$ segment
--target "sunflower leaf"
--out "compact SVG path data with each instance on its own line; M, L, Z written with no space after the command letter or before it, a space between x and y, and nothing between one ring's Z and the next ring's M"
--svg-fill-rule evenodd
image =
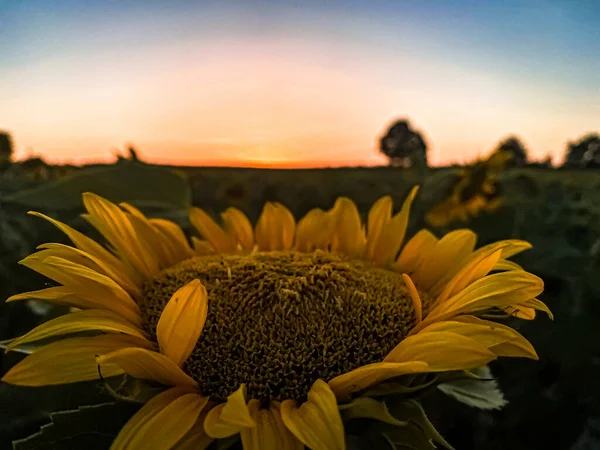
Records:
M4 197L3 201L38 210L43 209L63 210L80 208L81 202L81 194L85 192L93 192L114 202L129 202L141 207L156 207L162 209L169 209L178 208L188 210L191 204L191 191L187 180L176 171L163 167L153 166L135 162L123 162L112 166L83 168L55 181L45 183L41 186L19 191Z
M495 379L493 379L489 368L487 366L474 370L474 374L478 377L459 379L450 381L437 385L438 389L458 401L473 407L486 410L493 409L500 409L508 403L503 393Z
M82 406L75 410L56 412L50 414L51 422L41 427L40 431L24 439L13 441L13 450L70 450L74 449L103 450L109 447L121 428L134 413L138 409L130 404L124 403L109 402L90 406Z
M388 444L395 450L433 450L437 448L428 436L418 427L413 425L405 428L392 431L383 434Z
M402 418L418 426L429 439L447 449L448 450L454 450L452 446L445 440L429 420L420 403L414 400L409 400L401 402L396 402L388 404L388 409L393 416Z

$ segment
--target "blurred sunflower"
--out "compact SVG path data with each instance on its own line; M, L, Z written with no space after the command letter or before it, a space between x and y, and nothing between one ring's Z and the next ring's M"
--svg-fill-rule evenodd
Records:
M46 244L21 263L56 281L60 286L16 295L8 301L36 298L77 308L74 312L49 321L10 343L9 349L29 342L80 332L102 332L94 336L67 337L39 348L4 375L4 382L27 386L39 386L98 379L98 368L105 377L125 374L166 387L135 414L117 435L111 449L205 449L216 439L240 436L243 449L344 449L352 433L343 420L375 419L401 431L381 431L392 449L421 436L423 448L434 448L432 441L450 448L433 427L407 419L421 407L411 398L392 414L385 393L400 385L410 392L411 381L425 374L437 375L478 368L501 356L538 358L530 343L513 329L476 316L514 315L532 320L536 310L550 311L535 297L543 291L543 281L506 259L530 246L525 241L505 240L474 250L477 236L469 230L453 231L439 240L427 230L420 231L403 246L414 188L398 213L392 216L392 199L384 196L370 208L366 232L353 201L340 197L330 211L312 210L296 224L291 212L279 203L267 203L254 228L242 212L231 207L222 214L222 227L200 209L192 209L189 219L205 240L193 238L191 247L179 226L165 220L148 218L129 204L116 205L91 193L84 194L85 217L102 235L109 245L103 246L66 225L36 212L66 233L75 245Z
M514 158L509 151L499 151L494 153L486 160L478 161L472 165L461 169L460 177L450 196L438 204L427 213L426 219L429 224L436 227L445 226L457 221L466 222L470 218L479 216L482 212L495 212L503 205L498 180L507 162Z

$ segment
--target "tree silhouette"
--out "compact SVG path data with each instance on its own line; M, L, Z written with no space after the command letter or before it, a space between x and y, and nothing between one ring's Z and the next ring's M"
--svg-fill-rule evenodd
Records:
M4 170L10 165L12 158L13 151L13 147L11 135L7 132L0 131L0 170Z
M412 130L407 120L402 119L394 122L385 135L380 140L379 146L382 153L390 159L390 165L403 167L410 166L427 167L427 146L420 133Z
M566 157L564 167L568 167L572 168L576 167L583 168L600 168L600 135L596 133L592 133L584 136L577 142L568 144Z
M509 136L500 142L497 147L495 151L498 152L508 152L513 157L509 160L506 165L508 167L524 167L527 163L527 153L526 149L524 145L518 137L514 136Z

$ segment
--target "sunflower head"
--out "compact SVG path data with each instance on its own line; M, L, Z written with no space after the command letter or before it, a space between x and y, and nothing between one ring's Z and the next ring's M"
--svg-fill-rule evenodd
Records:
M48 244L21 262L55 281L60 285L15 296L8 301L34 298L71 306L73 312L45 323L9 344L9 348L48 338L62 338L37 350L2 377L4 382L32 386L98 379L98 367L105 378L124 374L165 389L145 404L116 437L112 449L179 448L206 448L215 440L239 435L245 449L343 449L352 430L344 428L344 420L383 421L388 428L369 429L399 446L415 432L424 443L448 444L423 421L427 418L414 396L422 389L484 365L500 356L538 357L529 343L513 329L481 317L535 317L536 310L550 311L536 297L543 290L543 282L507 259L530 246L519 240L502 241L475 249L476 235L469 230L456 230L439 239L426 229L405 240L410 206L418 190L413 189L396 215L390 197L379 199L369 211L365 226L353 201L340 197L329 211L314 209L299 221L281 204L268 202L255 226L235 207L223 212L220 224L199 208L191 209L190 220L200 235L189 240L178 226L166 220L148 218L129 204L116 205L92 194L85 194L86 219L104 236L106 247L62 223L41 215L67 233L74 245ZM64 337L81 331L89 334L83 337Z

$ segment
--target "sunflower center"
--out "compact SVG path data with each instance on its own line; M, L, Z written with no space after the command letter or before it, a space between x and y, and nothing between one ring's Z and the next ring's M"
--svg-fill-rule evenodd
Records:
M404 338L416 322L413 305L401 275L395 272L374 267L367 262L350 260L326 253L303 254L290 252L268 252L242 256L211 256L194 258L164 271L146 285L141 306L145 329L153 336L161 313L173 292L198 277L207 289L209 301L208 316L202 333L195 348L182 368L197 381L201 393L222 401L243 383L247 385L249 397L264 400L304 399L313 383L318 379L328 380L361 366L380 361ZM423 306L425 311L430 302L425 296Z

